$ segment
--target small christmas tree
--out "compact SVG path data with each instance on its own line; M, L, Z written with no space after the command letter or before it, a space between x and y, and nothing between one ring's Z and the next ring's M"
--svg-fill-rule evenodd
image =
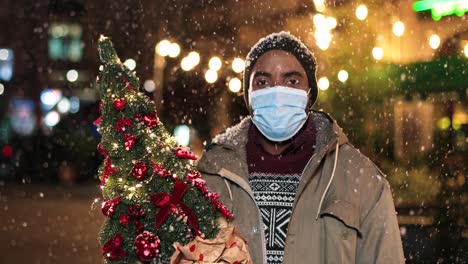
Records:
M192 163L197 158L188 148L177 145L175 139L167 132L155 111L155 103L139 91L138 78L121 63L109 38L101 36L99 40L99 54L102 65L97 79L99 95L101 99L100 108L101 116L94 123L103 137L97 149L106 158L98 171L103 198L101 209L106 218L99 235L100 241L103 246L102 253L107 263L138 263L142 262L167 263L174 251L173 242L185 244L191 241L197 236L212 238L216 236L219 229L216 219L221 215L228 219L233 216L218 199L220 195L208 191L205 182Z

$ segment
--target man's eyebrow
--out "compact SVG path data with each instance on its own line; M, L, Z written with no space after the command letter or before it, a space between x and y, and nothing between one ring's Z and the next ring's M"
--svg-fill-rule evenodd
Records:
M289 77L293 76L304 77L303 74L298 71L289 71L291 72L287 72L283 74L283 77Z
M253 77L255 78L259 76L271 77L272 75L271 73L259 71L257 71L255 72Z

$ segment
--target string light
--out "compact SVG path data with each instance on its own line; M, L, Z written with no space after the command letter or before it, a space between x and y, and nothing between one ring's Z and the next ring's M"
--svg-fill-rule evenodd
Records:
M372 53L373 57L377 60L381 60L383 57L383 49L380 47L374 47L372 51Z
M165 57L165 56L169 55L169 50L171 45L170 41L166 40L162 40L157 44L156 49L155 47L157 53L161 56Z
M241 89L241 82L239 78L232 78L229 82L229 89L231 92L236 93L240 91Z
M245 67L245 61L243 59L239 58L235 58L232 63L232 68L234 72L239 73L243 72Z
M180 53L180 46L176 43L171 43L169 47L168 53L169 57L173 58L177 57Z
M404 34L405 28L405 26L403 22L399 21L398 21L393 24L393 34L394 32L395 36L400 37Z
M360 20L365 20L367 18L368 12L367 6L363 4L362 4L358 6L356 10L356 17Z
M429 39L429 44L432 49L437 49L439 47L440 43L440 37L436 34L432 34Z
M319 88L319 89L324 91L328 89L329 87L329 83L330 85L328 78L324 77L322 77L318 80L317 85Z
M212 83L216 82L216 81L218 77L218 75L216 71L211 69L207 70L205 74L205 78L208 83Z
M348 78L348 72L345 70L340 70L338 74L338 80L344 83Z
M212 57L209 62L209 68L214 71L216 71L220 70L221 66L222 66L222 62L220 58L216 56L214 57Z

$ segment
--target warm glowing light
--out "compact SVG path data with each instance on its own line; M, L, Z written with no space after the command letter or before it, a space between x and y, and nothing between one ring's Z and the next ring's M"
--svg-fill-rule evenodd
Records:
M326 27L331 30L332 29L336 28L337 24L337 20L333 17L327 17L325 23L326 23Z
M73 69L71 70L70 70L66 73L66 77L69 82L74 82L78 79L79 75L77 71Z
M338 74L338 80L344 83L348 78L348 72L345 70L340 70Z
M467 43L464 47L464 53L467 58L468 56L468 45Z
M241 89L242 83L241 85L241 80L238 78L232 78L229 82L229 90L234 93L236 93L240 91Z
M374 47L372 51L372 53L373 57L377 60L381 60L383 57L384 53L382 48L380 47Z
M132 71L133 70L136 68L136 61L130 58L131 59L127 59L124 63L124 64L128 69Z
M322 14L315 14L313 18L313 22L315 26L315 27L319 28L323 28L326 24L326 19L324 15Z
M193 70L193 66L189 58L188 57L184 57L181 61L181 68L185 71L190 71L192 68Z
M330 84L328 79L326 77L322 77L318 80L317 85L318 86L320 90L326 90L328 89Z
M220 58L215 56L216 57L212 57L209 62L209 68L212 70L217 71L221 68L222 64L222 62Z
M362 4L358 6L356 10L356 17L360 20L364 20L366 19L368 14L368 10L366 6L367 5Z
M163 40L159 42L156 47L156 52L161 56L165 56L169 55L169 51L171 44L168 40Z
M218 75L216 71L212 69L208 69L210 70L207 70L205 74L205 78L208 83L212 83L216 82L216 81L218 77Z
M239 58L235 58L232 63L232 68L234 72L239 73L243 72L245 67L245 61L243 59Z
M200 60L200 56L198 52L194 51L193 51L189 53L187 57L188 57L192 65L192 67L194 67L199 64Z
M321 49L324 50L328 49L332 39L332 35L331 35L330 31L322 29L318 29L315 31L314 38L315 36L317 46Z
M314 0L315 9L319 12L324 12L326 8L325 3L325 1L323 0Z
M437 49L439 47L440 43L440 37L436 34L432 34L429 39L429 44L432 49Z
M173 58L177 57L180 53L180 46L176 43L171 43L169 47L169 49L168 53L169 57Z
M3 84L1 82L0 84L0 94L1 96L4 92L4 88L5 88Z
M394 32L395 36L400 37L404 34L405 28L405 26L403 22L399 21L398 21L393 24L393 34Z

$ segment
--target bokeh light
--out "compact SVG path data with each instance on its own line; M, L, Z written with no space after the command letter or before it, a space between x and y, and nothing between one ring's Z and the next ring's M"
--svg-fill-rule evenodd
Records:
M154 81L150 79L146 80L145 79L144 86L143 84L145 91L150 92L156 91L155 90L156 86Z
M234 72L239 73L243 72L245 67L245 61L243 59L239 58L235 58L232 63L232 68Z
M79 75L78 71L77 71L73 69L71 70L70 70L66 73L66 77L69 82L73 82L77 81L77 80L79 76Z
M356 17L360 20L365 20L367 18L368 12L367 6L363 4L362 4L358 6L356 10Z
M328 89L330 84L328 78L324 77L322 77L318 80L317 85L319 89L324 91Z
M216 56L214 57L212 57L209 62L209 68L212 70L216 71L220 70L221 66L222 66L222 62L220 58Z
M124 63L124 64L129 70L133 71L136 67L136 62L135 60L130 58L131 59L127 59Z
M212 83L216 82L216 81L218 77L218 75L216 71L211 69L207 70L205 74L205 78L208 83Z
M374 47L372 51L372 56L373 54L374 59L379 60L381 60L383 58L384 52L382 48L380 47Z
M229 82L229 89L231 92L236 93L240 91L242 86L241 80L238 78L232 78Z
M169 55L169 52L171 44L170 41L166 40L162 40L157 44L156 49L157 54L164 57L165 56Z
M179 45L176 43L171 43L169 47L168 53L169 57L173 58L177 57L180 53L181 50Z
M49 114L48 112L44 118L44 124L49 127L53 127L58 124L58 123L60 120L60 114L55 111L50 111Z
M345 70L340 70L338 73L338 80L344 83L348 78L348 72Z
M176 138L178 145L187 146L189 145L190 141L190 128L186 125L179 125L175 127L174 132L174 137Z
M394 34L396 35L394 36L400 37L404 34L405 28L405 26L403 22L399 21L398 21L393 24L393 29L392 29Z
M441 41L439 36L436 34L432 34L429 39L429 44L432 49L437 49L439 46Z

